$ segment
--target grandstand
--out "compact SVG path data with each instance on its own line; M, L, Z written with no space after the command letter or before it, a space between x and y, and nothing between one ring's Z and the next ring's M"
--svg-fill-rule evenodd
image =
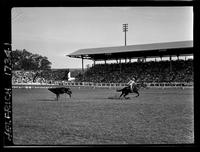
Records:
M78 83L80 85L88 83L101 83L99 86L103 86L102 83L105 83L109 85L115 83L119 83L122 85L127 82L130 77L134 76L141 81L145 83L151 84L160 83L193 83L193 59L185 60L178 58L183 55L184 57L193 55L193 41L181 41L179 42L157 43L152 44L136 45L112 47L81 49L68 55L69 57L78 58L82 58L82 69L79 69L68 71L68 69L52 69L40 71L31 70L27 71L21 70L13 71L12 78L12 84L61 84L74 85ZM84 71L83 66L83 59L93 60L94 62L93 66ZM161 59L160 61L148 61L148 59L153 57ZM96 64L96 61L104 61L106 64ZM170 59L176 55L177 60L172 60ZM108 63L109 60L113 60L117 62L112 63ZM169 60L163 60L162 57L169 58ZM70 79L71 80L76 81L68 83ZM36 78L37 72L40 73ZM133 62L133 60L137 60L137 62ZM35 78L35 82L33 81Z
M134 75L142 81L149 83L156 82L193 82L193 60L191 59L186 61L184 60L179 60L180 56L193 56L193 41L177 41L179 42L156 43L151 44L135 45L112 47L95 48L83 49L78 50L66 56L77 58L82 58L82 71L84 71L84 59L93 60L94 62L93 66L82 74L80 74L76 77L76 81L94 82L101 83L125 83L129 77ZM155 62L151 61L146 63L146 59L153 57L161 57L161 62ZM116 63L109 64L106 62L110 60L116 60ZM96 64L95 65L96 61L105 61L105 64ZM163 57L169 57L169 61L162 61ZM176 56L178 60L174 61L170 60L174 56ZM138 62L131 62L133 59L138 59ZM125 59L124 63L120 62Z
M117 64L98 64L92 67L84 73L84 76L82 75L77 76L77 81L84 82L108 83L126 83L126 82L130 77L134 76L142 81L147 83L151 83L158 82L158 83L165 82L193 82L193 67L193 61L191 60L183 61L185 60L180 60L176 61L172 61L173 68L172 68L171 72L169 67L171 62L167 61L163 61L157 62L153 61L147 62L122 63L121 65Z

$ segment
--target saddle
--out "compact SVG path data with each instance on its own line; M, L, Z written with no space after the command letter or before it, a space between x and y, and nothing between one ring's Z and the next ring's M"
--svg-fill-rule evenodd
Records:
M137 86L133 86L132 90L130 85L129 87L131 93L132 93L136 92L133 90L138 90Z

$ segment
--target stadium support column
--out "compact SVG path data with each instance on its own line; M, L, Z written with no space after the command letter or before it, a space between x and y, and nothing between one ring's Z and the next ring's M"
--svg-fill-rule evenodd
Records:
M171 54L170 56L170 72L172 72L172 67L171 58Z
M116 59L117 65L119 63L118 60L119 59Z
M119 63L120 71L120 75L121 73L121 58Z
M84 72L84 60L83 62L84 59L82 55L81 57L82 59L82 72Z
M177 55L177 59L179 60L179 55Z
M146 56L143 57L143 62L146 62Z

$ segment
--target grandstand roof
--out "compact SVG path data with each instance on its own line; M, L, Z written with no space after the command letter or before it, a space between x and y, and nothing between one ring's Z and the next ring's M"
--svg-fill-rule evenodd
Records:
M180 55L192 55L193 53L193 41L178 41L176 42L157 43L147 44L142 44L134 45L122 46L108 47L94 48L80 49L68 55L67 56L75 58L83 58L95 60L104 60L124 58L129 58L146 57L161 56Z

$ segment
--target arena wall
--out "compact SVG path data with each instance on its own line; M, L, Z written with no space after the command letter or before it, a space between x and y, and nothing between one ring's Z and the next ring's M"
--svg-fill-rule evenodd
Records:
M62 82L62 84L57 82L58 83L52 84L33 84L35 83L29 84L21 83L17 84L13 84L12 87L13 88L46 88L57 87L63 85L71 87L91 87L108 88L118 88L125 87L126 85L126 83L102 83L84 82ZM175 82L173 83L145 83L147 86L147 88L180 88L184 89L185 88L193 88L193 82L188 83L186 82Z

